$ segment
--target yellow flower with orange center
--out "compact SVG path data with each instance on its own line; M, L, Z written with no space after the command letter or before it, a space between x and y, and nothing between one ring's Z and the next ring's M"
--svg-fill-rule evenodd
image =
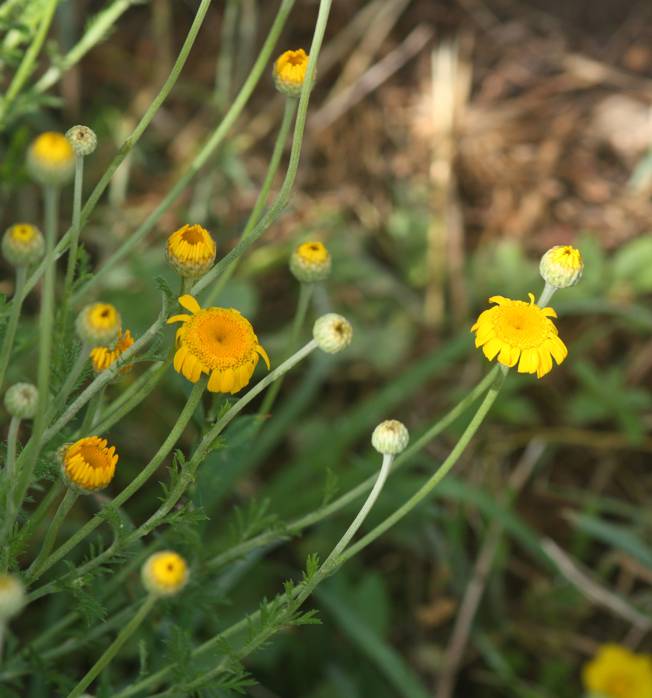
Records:
M605 698L652 698L652 659L648 656L634 653L625 647L615 644L606 644L600 648L595 657L583 667L583 681L586 689L592 693Z
M185 225L168 237L166 249L167 258L170 263L182 277L195 278L204 274L214 264L217 249L216 244L209 232L199 225Z
M286 51L278 57L274 64L273 75L276 88L285 95L290 96L297 96L300 92L305 78L308 65L309 55L302 49Z
M209 392L236 393L249 383L260 357L262 357L269 370L270 364L268 355L259 342L250 322L234 309L211 307L203 309L192 295L184 295L179 298L179 303L192 314L177 314L168 319L167 323L182 322L181 327L177 330L176 339L177 348L174 359L174 369L195 384L203 374L209 375L208 388Z
M557 318L556 312L550 307L541 308L534 304L534 294L529 294L530 302L513 300L500 296L493 296L488 300L496 306L482 312L470 330L476 334L475 347L481 347L486 357L491 360L497 357L499 363L509 367L518 365L517 370L521 373L536 373L539 379L549 372L553 367L552 357L560 365L568 353L566 346L558 336L557 328L549 318Z
M90 353L91 361L95 372L99 373L107 369L135 342L129 328L123 333L121 330L113 347L107 346L98 346L93 348ZM131 366L127 365L120 370L123 372L130 370Z
M63 447L60 457L63 477L69 485L83 493L95 491L105 488L114 477L118 457L114 446L108 446L107 440L97 436L89 436Z
M28 169L34 178L43 184L64 184L72 175L75 164L75 157L73 147L62 133L54 132L44 132L33 141L28 151L27 160Z
M143 584L148 592L157 596L169 596L175 594L183 588L187 582L189 576L187 563L184 558L174 551L167 550L155 553L146 560L141 570L141 576Z

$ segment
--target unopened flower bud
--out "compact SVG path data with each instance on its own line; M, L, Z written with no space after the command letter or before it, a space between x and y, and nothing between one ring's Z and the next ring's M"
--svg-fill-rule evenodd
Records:
M188 223L168 237L166 248L166 256L171 266L184 278L196 278L205 274L212 266L215 260L217 248L214 239L208 231L198 224L188 225Z
M167 550L155 553L148 558L143 565L141 571L142 582L146 590L151 594L158 596L170 596L176 594L186 585L189 573L186 560L174 551Z
M2 239L2 249L3 255L8 262L16 267L28 266L34 264L40 260L44 253L45 245L43 235L37 227L26 223L19 223L11 226L6 230Z
M409 432L402 422L395 420L386 420L377 425L372 434L371 441L374 448L380 453L384 455L396 455L404 451L409 442Z
M36 414L38 402L38 393L37 389L34 385L23 382L12 385L6 392L4 398L4 403L9 414L20 419L32 419Z
M19 613L25 605L25 592L24 587L19 578L14 575L8 574L0 574L0 624Z
M565 288L573 286L580 281L583 271L584 266L581 254L579 250L571 246L566 245L564 246L554 246L545 253L541 259L540 264L540 273L545 282L551 286L557 289Z
M121 318L119 313L113 305L106 303L92 303L83 308L76 319L76 330L83 343L92 346L104 346L112 344L119 334L121 329Z
M347 347L351 342L353 330L351 324L341 315L334 313L329 313L318 318L313 327L313 336L320 349L327 353L336 353Z
M300 244L294 251L290 259L290 269L295 278L302 283L312 283L324 281L330 275L331 267L331 257L327 249L321 242L312 241Z
M295 97L300 94L307 71L309 57L303 49L289 50L285 52L278 57L274 64L273 73L274 82L278 91L287 96Z
M27 166L30 173L35 180L42 184L59 186L65 184L71 177L74 171L74 154L73 147L62 133L54 132L46 132L39 135L32 143L27 154Z
M90 155L95 151L97 144L97 137L94 131L86 125L77 125L72 127L66 132L65 136L71 145L76 155L84 157Z

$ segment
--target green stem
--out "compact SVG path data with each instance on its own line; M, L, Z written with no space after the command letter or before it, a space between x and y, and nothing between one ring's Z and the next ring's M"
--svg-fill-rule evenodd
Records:
M111 501L110 506L115 509L121 506L141 488L154 473L177 442L194 413L196 408L200 401L206 382L204 378L194 385L186 403L169 435L149 462L131 482ZM38 571L29 578L30 583L34 581L95 530L104 520L103 512L100 511L65 542L45 559Z
M202 0L182 47L167 79L132 132L124 142L90 195L81 212L81 225L84 225L97 204L117 169L134 148L145 130L156 114L174 86L184 66L211 3L211 0ZM25 292L29 292L34 286L46 269L42 263L28 279ZM72 236L72 227L61 239L55 250L57 258L61 256L67 248Z
M289 97L286 101L282 121L276 139L271 159L262 185L253 209L242 233L241 238L247 238L259 220L267 200L273 182L279 166L297 104L297 100ZM225 269L207 295L205 305L212 306L235 270L238 262L237 258Z
M240 114L250 97L264 70L268 67L269 58L295 0L283 0L261 51L249 75L224 118L193 160L190 165L173 186L158 206L148 217L105 262L96 272L93 277L75 293L75 299L85 296L90 288L97 284L109 270L130 253L149 232L182 192L187 185L207 161L224 138Z
M229 549L207 562L208 569L217 569L260 547L282 541L286 535L298 534L305 529L333 515L361 497L373 487L376 477L371 476L348 492L327 505L288 523L283 530L283 535L268 532L260 534ZM470 391L462 400L430 427L400 455L396 459L392 464L391 471L397 470L410 462L413 457L457 419L485 392L495 380L498 373L498 367L494 367L477 386Z
M17 534L14 545L19 546L25 541L30 538L33 533L40 525L49 513L51 507L54 501L62 494L64 486L60 480L51 484L50 488L37 507L34 511L30 513L25 523Z
M6 459L4 479L7 484L6 501L6 514L8 518L13 518L13 505L12 490L9 484L14 481L15 477L16 452L17 448L17 439L21 421L19 417L13 416L10 421L8 432L6 452ZM6 571L9 561L9 555L8 546L5 546L4 554L2 556L2 564L1 569Z
M141 624L156 602L156 597L150 594L145 600L138 611L131 620L121 631L113 642L69 694L67 698L78 698L82 693L112 660L121 648Z
M84 156L77 154L75 157L75 170L73 200L73 209L71 233L64 287L62 303L61 304L64 329L63 335L65 336L65 327L67 320L67 307L72 289L76 267L78 246L81 230L81 208L84 164Z
M26 266L21 266L16 269L16 279L13 296L14 300L11 305L9 317L0 355L0 391L3 387L5 374L10 361L15 337L22 306L23 298L23 291L25 287L27 272Z
M300 286L299 297L288 344L287 354L290 355L295 349L298 342L300 332L305 320L310 303L314 285L301 283ZM265 397L259 411L263 415L269 414L283 383L282 379L275 383Z
M87 344L82 343L78 354L66 377L64 382L57 395L53 400L47 415L46 421L50 422L66 404L67 399L79 380L85 366L89 360L90 350Z
M83 436L93 432L92 431L94 422L100 411L106 386L103 386L91 399L88 403L81 426L80 425L79 433ZM98 433L103 433L99 429Z
M76 501L79 494L70 488L66 488L66 492L57 509L49 525L40 550L38 554L26 572L26 578L38 574L39 568L43 561L50 553L56 541L58 533L65 518Z
M18 69L15 74L3 100L0 103L0 126L3 126L10 106L17 96L31 73L35 61L47 35L52 19L59 0L50 0L45 7L40 26L38 31L25 54Z
M378 525L341 555L337 562L341 564L355 555L375 540L415 508L420 502L424 500L455 465L480 426L499 393L506 377L501 371L497 377L494 384L490 389L458 441L445 460L422 487L408 500L391 515Z

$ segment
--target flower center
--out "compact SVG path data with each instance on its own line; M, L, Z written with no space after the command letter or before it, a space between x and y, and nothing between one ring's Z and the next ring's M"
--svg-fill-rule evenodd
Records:
M87 445L82 445L80 449L80 454L86 463L93 469L105 469L108 465L107 459L104 452L100 450L95 446Z
M185 230L182 234L182 239L186 242L192 245L196 245L202 243L204 239L201 229L198 228L198 226L191 226Z
M536 347L544 342L549 330L549 323L538 307L521 301L515 301L507 306L497 306L495 315L494 328L497 337L508 344L521 350Z
M255 353L256 339L247 321L234 311L227 309L208 309L196 314L188 324L184 340L191 352L210 369L235 367L250 361Z
M606 685L606 694L611 698L631 698L633 694L634 683L629 676L622 674L617 674L608 678Z

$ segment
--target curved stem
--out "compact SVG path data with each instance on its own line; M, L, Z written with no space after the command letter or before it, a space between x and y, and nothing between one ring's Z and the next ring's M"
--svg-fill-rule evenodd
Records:
M69 694L67 698L78 698L82 693L111 661L115 656L124 644L138 628L154 605L157 599L154 595L149 595L145 600L138 611L129 622L121 631L113 642Z
M247 238L259 220L268 197L273 181L278 169L294 114L297 106L297 100L289 97L286 101L282 121L275 142L271 159L262 185L253 209L242 233L241 238ZM235 271L238 260L234 260L224 271L210 290L206 298L205 305L213 305L226 284Z
M310 303L314 286L313 284L302 284L300 286L299 297L288 344L287 354L291 354L295 350L299 337L300 331L304 323ZM283 383L282 379L275 383L265 397L259 411L261 415L266 415L270 412Z
M27 274L27 267L21 266L16 269L16 279L12 304L0 354L0 391L4 384L5 373L10 361L16 332L21 311L23 298L23 291L25 286Z
M78 498L78 493L67 487L66 492L57 509L50 523L43 541L42 546L38 554L26 572L26 577L28 578L37 573L42 562L51 551L55 543L60 528L68 513Z

